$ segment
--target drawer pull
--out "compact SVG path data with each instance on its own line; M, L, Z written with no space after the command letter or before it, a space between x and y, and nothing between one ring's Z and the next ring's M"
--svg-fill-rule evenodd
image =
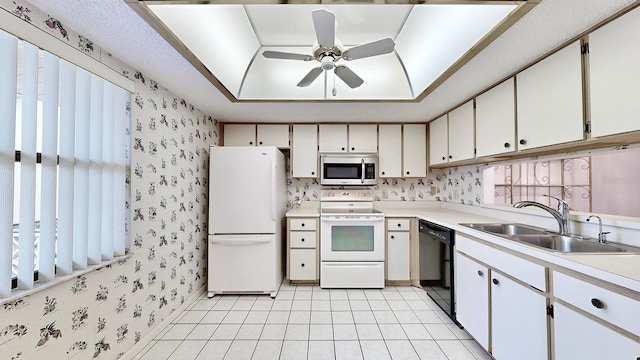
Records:
M492 280L493 284L497 285L499 284L499 280L495 278L493 279Z
M595 307L599 309L603 309L605 306L604 302L596 298L592 298L591 300L591 304Z
M304 267L306 265L303 263L302 262L301 267Z
M400 223L398 223L397 226L400 227L403 225Z
M303 223L302 222L301 227L304 227L305 225L305 223Z
M482 276L481 277L484 275L482 271L478 270L477 272L478 276Z
M304 242L305 240L306 239L302 238L301 241Z

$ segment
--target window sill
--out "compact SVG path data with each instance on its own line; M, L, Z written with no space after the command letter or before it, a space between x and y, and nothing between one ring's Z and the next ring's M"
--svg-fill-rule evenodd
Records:
M9 297L0 300L0 306L13 301L22 297L28 296L55 286L67 281L97 270L121 261L126 260L132 256L132 253L128 253L124 255L116 257L113 259L94 265L90 265L85 269L73 271L71 274L60 276L58 276L52 281L40 283L35 283L33 289L14 289Z

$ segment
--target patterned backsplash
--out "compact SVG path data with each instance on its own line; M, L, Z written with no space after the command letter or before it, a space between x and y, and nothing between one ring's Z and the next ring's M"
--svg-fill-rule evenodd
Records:
M482 170L479 165L463 166L444 169L429 169L428 173L426 178L401 178L379 179L378 184L372 187L375 201L435 201L452 202L469 205L478 205L482 203L483 190L482 185ZM319 201L321 186L317 179L289 178L287 192L288 208L293 207L298 200L305 201Z

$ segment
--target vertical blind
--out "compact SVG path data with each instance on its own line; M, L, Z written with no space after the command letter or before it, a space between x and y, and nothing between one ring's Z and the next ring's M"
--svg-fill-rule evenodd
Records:
M33 288L35 273L39 282L53 281L56 275L66 275L125 253L125 218L126 134L128 91L7 33L0 30L0 298L9 297L13 287L28 289Z

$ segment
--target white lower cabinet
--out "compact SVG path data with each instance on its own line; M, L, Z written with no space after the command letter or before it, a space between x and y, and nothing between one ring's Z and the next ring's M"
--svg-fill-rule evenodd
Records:
M560 303L555 303L554 308L554 360L572 360L576 359L587 360L614 359L624 359L635 360L640 358L640 343L615 331Z
M317 276L316 269L316 250L315 249L291 249L290 252L289 275L291 280L316 280Z
M406 281L410 280L410 232L389 231L387 237L387 280L401 280Z
M525 360L529 359L533 360L548 359L548 329L546 312L547 302L547 297L538 291L523 285L493 270L491 276L491 317L492 355L497 360L508 360L512 359Z
M456 313L457 319L464 327L468 333L472 334L475 339L485 350L489 350L489 287L490 275L489 268L477 262L458 252L457 251L455 260L456 264L456 291L457 301L456 303L457 309Z
M549 358L549 342L547 306L548 302L546 281L547 271L544 266L469 238L456 232L456 247L457 251L455 261L457 319L470 335L497 360L525 359L542 360Z
M311 218L300 217L298 218L288 218L288 248L287 273L289 280L294 281L314 282L318 280L318 218Z

